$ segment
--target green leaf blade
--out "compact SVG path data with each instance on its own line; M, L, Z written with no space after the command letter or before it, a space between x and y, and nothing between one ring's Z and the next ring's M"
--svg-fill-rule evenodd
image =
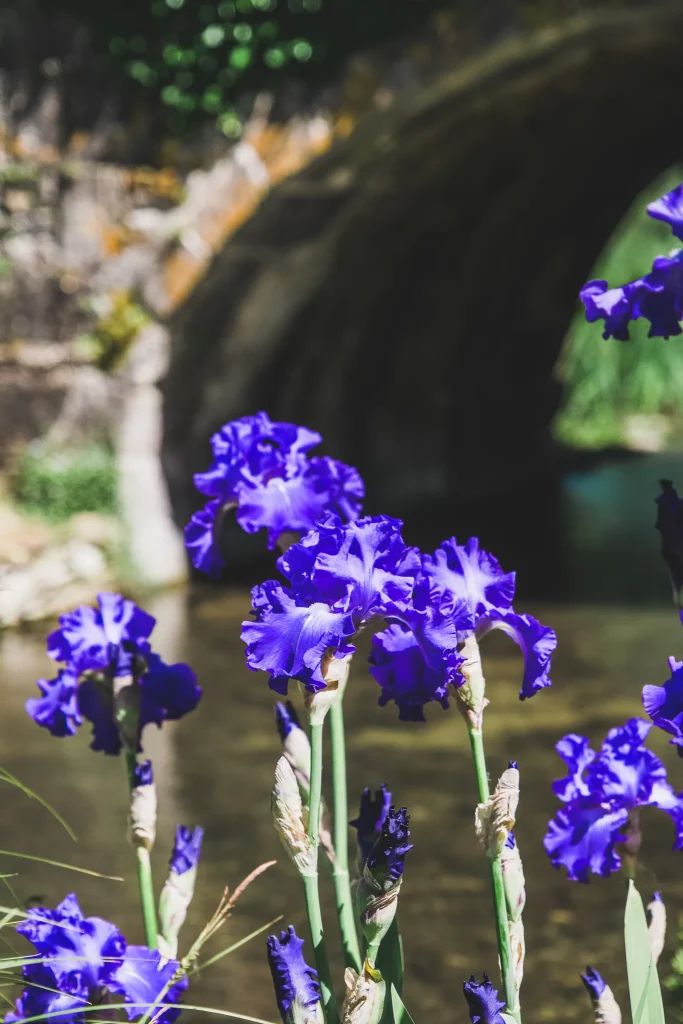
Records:
M633 1024L665 1024L663 1004L658 974L651 952L646 915L641 897L632 880L629 880L624 923L626 958L630 1000Z
M391 986L391 1003L392 1007L394 1024L414 1024L413 1020L406 1008L393 983Z

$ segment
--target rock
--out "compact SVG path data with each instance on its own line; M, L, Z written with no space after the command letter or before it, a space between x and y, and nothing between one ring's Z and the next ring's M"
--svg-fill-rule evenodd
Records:
M96 512L83 512L71 517L66 524L69 537L77 541L82 541L89 545L94 545L99 548L109 548L115 546L120 539L120 524L116 518Z
M65 550L66 564L73 579L87 581L105 578L107 570L107 564L103 554L99 547L93 544L81 541L72 541Z

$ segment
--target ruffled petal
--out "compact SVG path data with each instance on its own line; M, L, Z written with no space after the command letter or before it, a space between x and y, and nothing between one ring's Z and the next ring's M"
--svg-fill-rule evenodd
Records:
M385 516L365 517L344 525L338 517L328 516L322 524L317 524L319 543L309 574L310 588L335 610L351 613L358 624L374 616L385 614L390 607L400 606L408 602L420 565L416 550L406 546L401 535L402 521ZM310 559L313 553L310 545L306 550L306 556Z
M683 750L683 668L674 668L670 679L662 686L646 685L642 691L642 700L645 711L650 718L653 724L672 736L671 743Z
M238 491L238 509L236 515L239 525L248 533L254 533L261 529L268 529L268 547L272 550L276 545L278 537L285 531L304 533L310 529L329 503L329 491L323 481L312 475L302 473L289 479L274 477L261 487L239 486Z
M426 591L418 587L413 594L413 601L403 606L389 605L390 617L400 619L373 637L370 657L371 673L383 690L379 702L382 706L392 699L397 704L400 720L424 721L424 704L433 701L439 702L444 709L448 708L448 686L461 686L463 679L459 670L465 659L458 651L458 644L465 632L471 628L472 619L468 606L462 601L454 602L450 596L446 596L438 608L425 599Z
M382 706L393 700L397 706L400 721L424 721L424 704L435 700L445 709L449 707L447 674L436 671L429 666L415 636L407 627L400 624L394 624L373 636L370 658L370 671L382 690L378 703Z
M470 1019L473 1024L504 1024L504 1018L500 1012L505 1009L506 1004L500 1000L497 991L490 982L488 975L484 974L482 983L477 982L475 976L471 976L469 982L463 983L463 991L468 1004Z
M653 218L667 223L676 237L683 240L683 183L647 206L647 212Z
M148 639L152 632L156 623L156 619L140 608L132 601L125 599L120 594L110 593L100 593L97 598L99 606L102 625L108 643L117 645L126 640L136 643Z
M510 609L515 591L515 573L504 573L498 561L490 554L479 548L478 538L471 537L465 545L458 545L455 537L444 542L432 555L424 555L422 559L423 574L429 581L431 594L440 602L446 594L466 603L475 616L482 616L493 609Z
M549 824L549 828L544 840L544 845L554 867L565 866L569 880L588 882L590 873L606 876L619 869L622 860L615 851L615 845L626 838L622 831L627 821L629 811L625 808L606 812L602 806L580 798L558 811L555 817Z
M276 1001L283 1021L308 1019L316 1015L301 1011L310 1010L320 1001L320 989L317 972L306 963L303 953L304 940L297 936L294 927L290 925L280 936L269 936L267 940L268 960L272 975Z
M289 593L275 581L268 581L252 592L253 606L259 621L243 623L242 640L247 644L246 653L247 663L251 669L268 671L274 682L283 677L300 679L311 692L324 688L320 661L327 650L351 652L346 640L354 634L355 628L350 615L334 611L319 601L309 606L298 605Z
M140 680L141 694L140 719L140 731L147 724L152 722L160 726L167 720L178 720L197 706L202 694L195 672L187 664L179 663L168 665L156 653L150 652L147 656L147 670Z
M554 746L557 752L567 765L569 771L565 778L554 782L552 788L556 796L565 802L571 801L578 796L589 796L590 788L582 777L584 771L599 755L591 748L587 738L574 734L567 734Z
M4 1018L6 1024L14 1024L24 1019L47 1015L58 1024L80 1024L84 1020L83 1011L89 1005L87 995L61 991L58 988L59 982L52 969L47 963L31 964L23 969L23 977L27 985L16 1002L15 1011L10 1011Z
M78 705L77 679L71 671L64 669L59 671L57 678L51 681L38 680L38 686L44 696L27 699L25 706L29 715L38 725L49 730L52 735L62 737L75 734L78 728L84 721Z
M221 553L219 543L220 524L225 512L235 505L227 505L219 499L208 502L206 506L194 514L184 529L184 541L193 566L197 569L214 578L220 578L225 562Z
M110 990L124 995L124 1002L134 1004L127 1010L128 1020L139 1019L145 1012L145 1007L151 1007L156 1001L163 988L172 978L179 966L176 960L163 960L158 950L152 951L144 946L128 946L122 963L117 969L109 985ZM188 978L183 978L171 987L160 1002L160 1006L177 1003L188 986ZM154 1019L162 1024L170 1024L177 1019L182 1010L177 1008L154 1011Z
M480 621L477 625L477 636L483 635L490 629L501 629L515 641L522 651L524 658L524 671L520 699L524 700L535 695L538 691L551 685L550 673L552 655L557 645L557 638L552 628L544 626L530 615L518 615L513 612L502 612Z
M117 726L114 720L112 688L103 681L89 678L79 685L78 700L79 712L93 725L91 749L115 756L119 754L122 746Z

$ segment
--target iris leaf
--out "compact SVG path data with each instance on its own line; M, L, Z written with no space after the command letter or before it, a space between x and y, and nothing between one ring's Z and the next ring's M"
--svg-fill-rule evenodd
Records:
M625 946L630 999L633 1024L665 1024L663 1005L660 985L656 967L651 952L646 915L641 897L632 880L629 880L625 912Z

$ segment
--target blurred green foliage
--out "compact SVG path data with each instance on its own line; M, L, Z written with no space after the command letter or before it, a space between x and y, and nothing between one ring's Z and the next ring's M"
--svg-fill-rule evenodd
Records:
M109 53L135 81L158 94L176 131L182 131L189 121L201 118L214 120L226 136L237 137L242 130L241 98L253 98L260 90L275 90L288 78L316 87L327 86L347 58L397 37L407 37L421 29L431 12L449 5L440 0L286 0L139 0L133 17L127 17L124 4L107 43Z
M114 453L104 445L92 445L84 449L58 452L32 446L23 453L12 481L12 489L17 503L27 511L38 514L52 522L60 522L80 512L91 511L114 513L116 509L117 472Z
M108 312L99 318L92 332L80 335L76 340L76 348L79 355L89 359L106 372L113 371L122 364L133 342L142 328L148 323L150 318L140 305L133 301L129 292L124 290L111 293L109 297L110 305Z
M564 387L564 402L555 422L555 434L563 443L582 448L598 448L624 442L624 419L635 414L663 414L677 421L683 412L683 340L679 337L668 339L648 338L649 323L641 318L631 325L631 342L602 339L603 322L587 324L582 305L572 321L556 371ZM605 279L612 285L623 284L648 272L655 256L667 254L678 245L668 226L647 216L645 205L683 181L683 168L671 168L637 198L606 245L591 273L589 278Z

